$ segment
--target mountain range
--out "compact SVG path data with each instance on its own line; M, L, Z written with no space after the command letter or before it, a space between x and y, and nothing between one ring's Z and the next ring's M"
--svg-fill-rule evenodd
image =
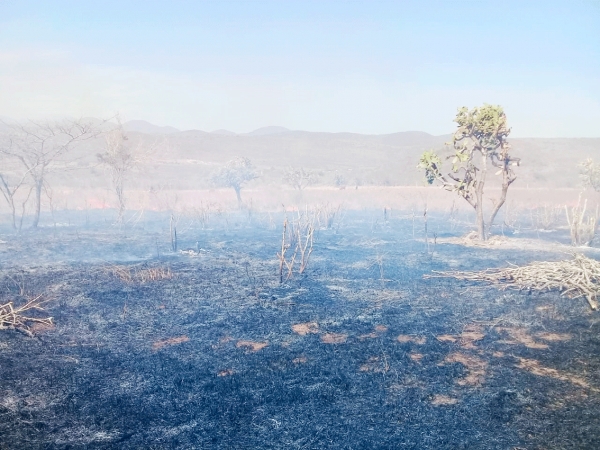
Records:
M144 162L144 175L137 182L140 186L167 185L177 189L202 189L211 187L211 174L228 161L239 156L249 158L262 176L253 184L275 186L281 185L283 175L289 167L303 168L318 173L318 183L324 185L344 184L353 185L422 185L423 175L416 167L423 151L433 149L446 156L451 153L445 144L451 139L450 135L435 136L421 131L410 131L379 135L369 135L354 133L333 133L292 130L278 126L263 127L248 133L240 133L224 130L209 132L197 130L181 130L168 126L158 126L144 121L136 120L123 123L131 142L150 151ZM539 188L573 188L579 186L579 164L587 158L600 159L600 138L509 138L513 154L521 159L521 167L516 168L518 179L514 186ZM73 151L72 157L86 173L81 173L82 180L61 177L59 181L67 186L84 184L96 188L106 185L105 175L98 169L83 169L97 164L97 154L101 152L106 141L101 137L86 142Z

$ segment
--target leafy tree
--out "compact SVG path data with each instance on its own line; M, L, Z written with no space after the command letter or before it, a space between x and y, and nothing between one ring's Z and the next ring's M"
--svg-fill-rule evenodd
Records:
M592 187L595 191L600 192L600 164L594 162L591 158L587 158L584 162L580 164L580 176L583 183L584 187Z
M242 206L241 191L242 187L249 181L258 178L258 176L250 160L244 157L239 157L230 161L215 174L212 178L213 183L219 186L226 187L230 187L234 189L239 205Z
M501 106L486 105L469 110L466 106L459 109L455 119L458 127L453 135L451 144L454 153L446 159L452 159L452 170L444 176L442 159L434 151L427 151L422 154L418 168L425 170L425 178L430 185L437 181L445 189L455 192L464 199L475 209L478 239L485 240L498 212L505 202L508 188L517 179L511 167L520 164L520 160L509 155L510 146L506 139L510 132L505 114ZM493 200L493 207L486 225L484 218L483 198L488 169L496 168L495 176L502 176L500 197Z

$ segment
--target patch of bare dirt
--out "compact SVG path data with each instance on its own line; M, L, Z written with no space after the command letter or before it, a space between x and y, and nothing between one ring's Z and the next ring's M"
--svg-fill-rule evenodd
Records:
M458 399L444 395L438 394L433 397L431 403L436 406L453 405L457 403L458 403Z
M29 331L35 335L42 334L53 330L57 327L52 323L39 322L35 322L29 326Z
M228 335L225 335L219 339L218 343L216 344L211 345L211 348L215 349L215 350L223 347L229 342L234 340L234 338Z
M497 342L508 344L520 344L524 345L528 348L537 349L547 349L548 345L544 343L537 342L524 328L508 327L498 327L497 330L506 333L510 336L511 340L507 340L499 341Z
M406 343L410 342L414 343L418 345L422 345L426 343L427 340L426 337L413 336L409 335L400 335L397 337L397 341L401 343Z
M184 336L175 337L163 340L153 342L152 349L155 351L159 350L167 346L176 345L186 342L190 341L189 337L184 335Z
M319 328L318 323L314 322L308 322L302 323L292 325L292 330L296 333L302 336L309 334L316 334L319 332Z
M359 336L358 335L358 339L362 341L366 339L374 339L378 337L382 334L388 331L388 327L384 325L377 325L372 333L363 334Z
M468 385L477 386L482 385L485 379L486 371L488 363L477 356L464 354L465 353L456 352L448 355L443 362L448 363L460 363L467 368L468 372L466 377L458 381L458 385Z
M457 340L457 338L455 336L446 334L444 335L440 335L436 337L437 340L443 342L456 342Z
M537 333L536 336L537 337L543 340L551 342L564 341L568 341L572 339L572 335L566 333L562 333L540 332L542 333Z
M378 333L372 332L371 333L365 334L358 336L358 339L362 341L366 339L374 339L378 337L380 335L376 334Z
M389 367L386 361L382 361L380 357L375 356L369 358L366 362L359 367L359 371L364 372L384 373L388 371Z
M589 388L598 393L598 389L591 388L587 381L580 377L556 370L556 369L544 367L536 360L517 357L519 361L516 367L522 369L539 376L549 377L563 381L566 381L575 385L586 388Z
M423 354L414 352L409 354L409 358L413 361L419 364L423 357Z
M346 342L348 336L347 334L335 333L326 333L321 336L321 342L325 343L326 344L341 344Z
M482 340L485 336L480 325L467 325L464 330L459 337L459 344L464 348L471 349L475 349L475 342Z
M460 346L466 349L476 349L475 343L483 339L485 336L480 325L467 325L464 330L460 335L452 335L446 334L437 336L436 339L442 342L458 342Z
M236 344L237 349L238 348L243 348L251 352L257 352L263 349L269 345L268 342L258 342L242 340L239 340Z

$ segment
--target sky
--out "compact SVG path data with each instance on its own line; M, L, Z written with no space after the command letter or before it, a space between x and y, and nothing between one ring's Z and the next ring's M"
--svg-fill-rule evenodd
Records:
M486 103L503 105L514 137L600 137L600 0L540 1L343 1L252 1L59 1L0 0L0 117L19 119L78 117L110 118L118 113L124 120L146 120L157 125L208 131L226 129L240 133L274 125L300 130L380 134L417 130L437 135L452 132L458 106L474 107Z

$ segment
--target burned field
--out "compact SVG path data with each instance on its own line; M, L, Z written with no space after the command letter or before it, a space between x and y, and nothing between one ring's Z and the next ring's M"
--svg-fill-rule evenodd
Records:
M474 270L566 258L548 239L535 251L525 245L481 247L450 243L465 230L444 230L447 220L440 217L436 237L427 248L409 218L398 216L385 221L374 213L348 213L341 225L318 231L308 270L280 284L277 255L282 230L264 220L182 232L179 252L169 251L165 231L151 226L110 232L82 227L47 230L17 240L2 236L2 303L41 294L49 300L36 317L52 316L54 325L30 324L33 337L10 328L0 331L0 448L290 448L499 449L598 448L600 437L600 318L583 299L571 300L555 292L535 293L501 289L482 283L444 278L422 279L433 271Z

